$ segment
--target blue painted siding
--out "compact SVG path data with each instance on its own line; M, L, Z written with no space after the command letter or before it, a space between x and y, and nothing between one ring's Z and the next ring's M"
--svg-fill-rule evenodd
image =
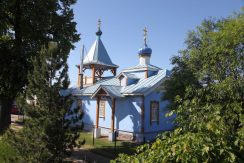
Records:
M96 122L96 100L94 99L92 99L88 96L83 96L82 99L82 108L84 112L84 114L82 120L85 124L94 125Z
M173 124L172 123L173 117L165 117L166 112L167 114L167 109L166 107L168 103L167 101L161 101L162 93L156 91L149 94L149 95L145 97L145 132L150 132L166 130L170 130L173 128ZM159 101L159 124L156 123L158 122L152 122L151 126L150 123L150 102L153 101Z
M140 119L141 107L140 109L141 103L141 99L138 97L128 97L124 98L121 98L116 100L115 119L115 125L116 129L117 129L130 132L139 132L140 130L141 122L140 124Z
M82 99L82 108L84 112L84 114L82 120L86 125L95 125L96 123L96 106L97 102L96 99L91 99L90 96L83 96L83 97L79 99ZM111 108L112 104L111 103L111 99L107 98L102 99L105 101L105 118L99 117L99 126L101 127L110 128L111 124ZM76 101L75 101L72 106L72 108L76 107L77 106Z
M117 129L129 132L140 132L141 124L140 120L141 116L141 98L139 97L126 97L128 98L124 98L116 99L116 100L115 106L116 104L115 113L115 129ZM84 113L82 120L85 124L95 125L96 121L96 99L92 99L88 96L83 96L82 98L83 104L82 106ZM112 101L110 98L106 98L105 109L105 118L99 118L99 125L100 127L109 128L110 130L111 125L111 121ZM74 101L71 108L75 108L78 102Z
M91 100L90 97L86 96L81 97L83 98L79 97L79 99L82 99L82 109L84 112L83 116L81 120L78 124L81 122L83 122L88 125L89 125L93 126L91 125L95 124L96 112L96 102L95 100ZM77 100L74 100L70 108L70 110L74 111L73 110L77 107ZM71 118L76 115L69 115L67 116L66 114L66 118Z
M164 117L167 112L166 107L168 103L167 101L161 101L162 93L156 92L156 91L151 93L145 97L145 107L144 105L145 112L144 131L146 140L154 139L158 132L162 131L171 130L173 127L172 121L174 117ZM142 98L139 96L126 96L128 97L116 99L115 106L116 104L115 111L115 129L118 129L122 131L137 133L141 133L141 110ZM95 125L96 121L96 99L92 99L88 96L83 96L82 99L83 103L82 107L84 112L84 115L82 121L86 124ZM111 125L112 100L108 97L104 99L106 101L105 106L105 118L99 118L99 127L107 128L110 129ZM150 101L159 101L159 125L157 122L153 122L150 126ZM75 100L71 107L74 108L78 105Z

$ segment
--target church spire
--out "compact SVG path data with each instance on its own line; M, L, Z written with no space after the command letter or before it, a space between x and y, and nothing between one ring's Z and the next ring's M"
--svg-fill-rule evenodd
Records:
M100 39L101 34L102 36L101 25L101 19L98 19L98 32L97 30L96 34Z
M112 72L115 77L116 73L116 69L118 68L118 66L114 64L111 60L101 39L100 38L101 34L102 36L101 25L101 21L99 18L98 23L98 31L96 32L97 38L88 52L83 62L84 69L91 69L92 71L92 81L93 85L97 80L100 80L103 76L104 71L108 71L108 70Z

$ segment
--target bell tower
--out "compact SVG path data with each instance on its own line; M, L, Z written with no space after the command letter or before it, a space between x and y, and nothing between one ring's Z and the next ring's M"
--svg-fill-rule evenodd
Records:
M83 78L83 82L84 86L89 85L91 85L95 83L99 80L103 78L103 75L105 71L110 71L114 77L116 74L117 69L119 66L113 63L109 56L105 47L101 39L102 32L101 29L101 21L99 18L98 23L98 30L96 33L97 38L96 39L92 46L83 60L83 70L80 70L84 72L86 71L84 70L90 69L91 71L91 77L85 77Z

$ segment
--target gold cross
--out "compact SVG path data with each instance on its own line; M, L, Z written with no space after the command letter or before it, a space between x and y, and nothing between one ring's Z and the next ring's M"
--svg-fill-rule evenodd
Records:
M144 42L146 46L147 37L147 33L148 31L146 27L143 29L144 33Z

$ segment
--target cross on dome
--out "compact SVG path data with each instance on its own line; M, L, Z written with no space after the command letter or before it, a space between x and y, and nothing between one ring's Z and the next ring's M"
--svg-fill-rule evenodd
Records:
M144 46L141 48L140 48L138 52L139 56L142 60L140 60L140 64L143 64L144 64L144 60L143 63L142 62L142 61L146 56L147 58L146 64L148 64L151 62L149 61L152 51L152 49L148 47L147 43L148 31L146 27L143 29L144 34L143 32L144 40Z
M146 27L143 29L144 33L144 43L146 47L147 44L147 35L148 31Z
M98 19L98 32L97 30L96 34L98 37L99 39L101 35L102 35L101 26L101 19Z
M100 30L101 24L101 19L98 19L98 30Z

